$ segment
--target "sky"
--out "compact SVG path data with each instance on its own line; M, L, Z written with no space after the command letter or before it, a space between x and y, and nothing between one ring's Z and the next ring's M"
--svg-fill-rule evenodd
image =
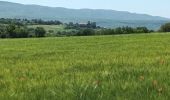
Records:
M70 8L79 9L83 8L98 9L109 9L121 11L128 11L134 13L149 14L155 16L160 16L170 18L170 10L169 6L170 4L170 0L2 0L5 1L14 2L18 3L27 4L34 4L46 6L55 7L61 7Z

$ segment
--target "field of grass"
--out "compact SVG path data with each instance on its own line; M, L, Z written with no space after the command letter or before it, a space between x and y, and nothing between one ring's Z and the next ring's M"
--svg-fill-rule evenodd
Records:
M65 26L63 25L28 25L29 29L30 28L43 27L47 32L48 34L49 30L52 30L53 32L54 33L66 31L72 31L74 29L65 29Z
M126 35L104 36L78 37L39 38L23 39L1 39L0 42L0 100L169 100L170 98L170 34L159 34L155 33L155 34Z
M57 31L64 30L64 25L29 25L28 27L30 28L43 27L44 29L48 31L49 30L53 30Z

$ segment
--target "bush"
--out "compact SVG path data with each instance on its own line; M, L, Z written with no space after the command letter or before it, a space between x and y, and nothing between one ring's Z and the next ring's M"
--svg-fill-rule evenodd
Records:
M136 33L149 33L151 31L146 28L148 27L137 27L136 29Z
M45 29L42 27L37 27L35 30L35 36L38 37L44 37L46 33Z
M29 33L27 29L25 28L17 28L15 29L16 37L19 38L24 38L28 37Z
M5 27L7 28L3 28L6 30L2 33L1 34L1 38L25 38L29 36L29 33L27 28L23 26L19 26L14 24L10 24Z
M95 31L93 29L87 28L88 29L83 29L78 32L77 35L80 36L84 36L95 35Z
M170 23L167 23L161 26L159 31L164 32L170 32Z
M9 24L6 28L6 34L8 34L10 38L16 38L17 36L16 35L15 28L16 30L16 25L14 24Z

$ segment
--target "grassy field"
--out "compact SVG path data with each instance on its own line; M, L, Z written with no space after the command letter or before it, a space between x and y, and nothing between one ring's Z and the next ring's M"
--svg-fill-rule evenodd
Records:
M170 34L160 34L154 33L156 34L125 35L81 37L70 37L48 38L16 39L1 39L0 42L0 100L169 100L170 98Z
M65 32L70 31L75 30L73 29L65 29L66 26L62 25L28 25L29 29L30 28L43 27L47 32L48 33L50 32L48 31L53 31L53 34L59 32L67 31Z
M27 27L31 28L42 27L47 31L51 30L58 31L64 30L65 25L64 27L64 25L30 25Z

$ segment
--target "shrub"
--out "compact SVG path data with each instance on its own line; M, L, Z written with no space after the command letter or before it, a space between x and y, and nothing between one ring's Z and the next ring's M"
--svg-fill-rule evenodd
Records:
M42 27L37 27L35 30L35 36L38 37L44 37L46 33L45 29Z
M95 31L93 29L87 28L85 29L83 29L78 32L77 35L82 36L84 36L95 35Z
M170 23L167 23L161 26L159 31L164 32L170 32Z

